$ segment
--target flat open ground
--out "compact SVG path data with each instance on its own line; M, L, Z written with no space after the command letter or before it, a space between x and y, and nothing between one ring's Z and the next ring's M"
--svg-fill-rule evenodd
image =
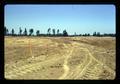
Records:
M116 73L115 71L116 67L116 54L115 47L116 43L115 41L115 37L13 37L7 36L9 37L5 37L5 55L4 59L5 65L4 67L5 71L5 78L8 79L73 79L71 80L76 79L80 80L89 79L115 79Z

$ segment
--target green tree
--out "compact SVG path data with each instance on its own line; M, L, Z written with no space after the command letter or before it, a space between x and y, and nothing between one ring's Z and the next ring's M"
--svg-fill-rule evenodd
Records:
M84 36L87 36L88 34L86 32Z
M49 27L47 32L49 36L51 32L51 28L50 29Z
M33 34L34 30L32 29L29 30L29 35L31 36Z
M9 33L8 29L6 29L6 35L10 34Z
M100 32L97 32L97 36L100 36Z
M36 32L37 37L38 36L39 36L40 31L38 29Z
M59 35L59 28L57 31L57 35Z
M96 36L96 32L95 33L94 31L93 36Z
M22 30L20 26L19 31L20 36L22 34Z
M53 29L53 34L55 37L55 29Z
M90 36L89 32L88 35L89 36Z
M4 29L4 35L8 35L8 30L5 26Z
M27 29L25 28L23 35L24 33L24 36L27 36Z
M14 34L14 29L12 29L11 34L12 32L12 37Z
M68 34L66 30L63 30L63 36L68 36Z
M75 31L74 36L76 36L76 32Z

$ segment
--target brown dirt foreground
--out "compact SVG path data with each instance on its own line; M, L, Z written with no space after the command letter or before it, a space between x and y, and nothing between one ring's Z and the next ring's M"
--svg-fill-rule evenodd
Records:
M69 79L73 80L77 79L82 80L92 80L97 79L95 80L108 79L115 79L116 74L115 73L116 66L115 49L115 37L12 37L8 36L10 37L5 37L5 55L4 59L5 67L4 65L5 73L5 78L8 79L39 79L37 80L44 79L59 79L57 80L65 79Z

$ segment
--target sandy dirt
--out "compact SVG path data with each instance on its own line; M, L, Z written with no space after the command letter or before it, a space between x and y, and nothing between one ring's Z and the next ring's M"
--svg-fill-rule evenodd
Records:
M5 50L4 64L5 62L4 68L5 72L4 77L5 75L5 79L25 79L23 80L30 79L39 79L37 80L44 79L53 79L60 80L64 79L77 80L104 80L111 79L111 80L115 79L116 75L116 53L115 49L116 41L115 37L14 37L6 36L5 39L4 52Z

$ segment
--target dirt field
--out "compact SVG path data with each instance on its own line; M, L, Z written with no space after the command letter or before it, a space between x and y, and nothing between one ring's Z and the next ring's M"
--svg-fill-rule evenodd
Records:
M116 73L115 74L116 64L116 54L115 47L116 43L115 41L115 37L12 37L8 36L10 37L5 37L5 55L4 60L5 64L4 68L5 70L5 74L4 74L6 79L60 79L83 80L87 79L91 80L98 79L96 80L107 79L115 79Z

